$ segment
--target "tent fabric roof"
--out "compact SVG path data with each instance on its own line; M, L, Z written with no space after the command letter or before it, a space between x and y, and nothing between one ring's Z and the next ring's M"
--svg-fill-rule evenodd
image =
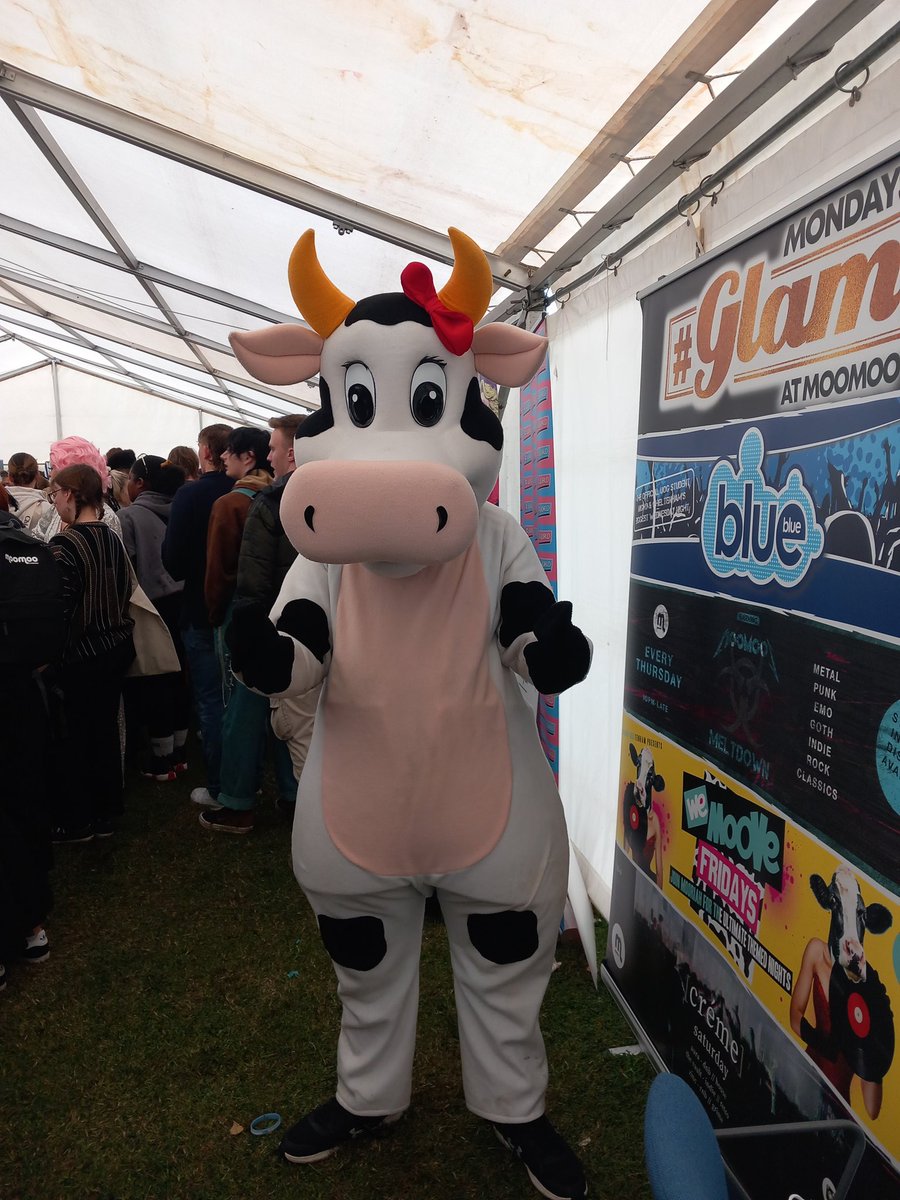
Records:
M56 360L237 421L261 424L270 414L317 406L314 386L267 388L248 377L229 351L227 332L276 320L298 320L285 279L288 254L300 231L313 227L324 267L342 290L355 297L398 288L400 270L414 256L430 263L439 287L448 275L447 225L459 225L490 252L498 306L524 289L533 273L583 225L583 216L615 195L752 62L810 9L848 10L850 0L636 0L625 8L581 0L554 6L504 0L394 0L374 6L355 0L313 0L300 6L235 0L140 0L128 6L109 0L31 0L7 7L0 32L0 139L5 155L0 197L0 383L37 362Z

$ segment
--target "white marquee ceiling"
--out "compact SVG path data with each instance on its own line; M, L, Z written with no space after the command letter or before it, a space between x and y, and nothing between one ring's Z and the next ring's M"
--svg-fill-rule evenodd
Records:
M589 216L673 164L671 147L705 122L737 121L748 105L797 73L810 58L878 7L878 0L637 0L623 6L578 0L556 5L529 0L302 0L298 3L232 0L3 0L0 48L0 384L51 360L220 416L247 423L319 402L314 387L265 388L245 374L228 349L227 331L297 318L286 283L287 255L303 228L315 228L321 261L340 288L354 297L398 288L400 269L414 256L431 264L438 284L447 277L447 225L460 225L491 253L497 312L510 312L527 287L578 261L595 239Z

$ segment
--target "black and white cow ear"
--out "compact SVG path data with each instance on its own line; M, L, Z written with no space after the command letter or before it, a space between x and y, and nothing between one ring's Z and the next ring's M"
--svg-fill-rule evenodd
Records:
M629 751L631 759L636 767L639 763L640 759L638 754L633 743L629 743Z
M817 874L810 875L810 886L813 893L820 906L827 910L831 910L833 906L832 899L832 891L823 878Z
M868 931L873 934L879 934L887 931L892 926L892 914L884 905L875 902L868 905L865 910L865 924Z
M653 790L662 791L665 787L664 777L657 773L653 776Z

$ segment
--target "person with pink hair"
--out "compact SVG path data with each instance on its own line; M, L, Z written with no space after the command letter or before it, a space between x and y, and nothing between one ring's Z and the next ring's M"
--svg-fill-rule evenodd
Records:
M90 466L99 474L104 494L109 488L110 476L105 457L96 445L77 435L71 435L52 444L50 450L51 482L56 474L68 467L77 464ZM58 513L54 509L47 517L43 518L34 533L48 543L51 538L62 532L65 527ZM121 528L118 518L110 506L104 502L101 519L121 537Z

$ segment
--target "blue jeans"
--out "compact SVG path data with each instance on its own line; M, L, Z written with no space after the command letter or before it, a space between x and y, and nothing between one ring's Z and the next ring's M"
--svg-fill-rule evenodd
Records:
M212 628L189 627L182 630L182 639L188 662L191 683L202 739L202 744L207 776L207 788L213 798L218 797L220 786L220 768L222 748L222 726L224 710L222 677Z
M274 737L271 731L269 698L250 691L239 681L234 679L227 700L222 728L223 736L221 767L221 788L217 799L222 806L236 810L247 811L254 807L256 794L261 782L267 742L273 744L273 762L280 799L293 803L296 797L297 787L288 745Z

